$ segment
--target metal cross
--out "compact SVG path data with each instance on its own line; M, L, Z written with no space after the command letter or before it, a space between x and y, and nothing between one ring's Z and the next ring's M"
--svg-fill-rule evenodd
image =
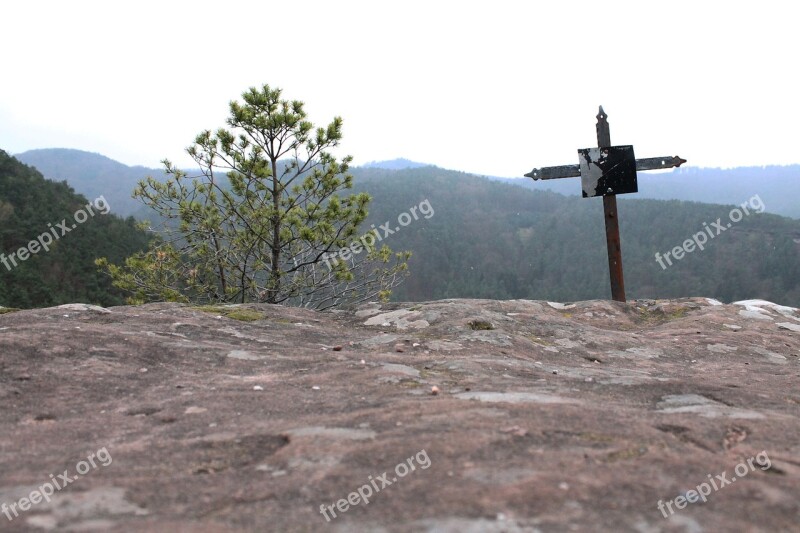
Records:
M534 180L582 177L583 197L603 196L611 291L613 300L626 302L625 293L616 199L617 194L631 193L639 191L635 172L642 171L678 167L687 161L677 156L635 159L632 146L611 146L609 125L606 114L600 105L596 126L598 147L578 150L580 164L549 167L534 170L524 175Z

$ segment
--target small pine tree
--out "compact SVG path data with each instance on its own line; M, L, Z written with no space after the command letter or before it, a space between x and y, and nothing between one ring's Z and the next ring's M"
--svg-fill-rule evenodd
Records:
M339 191L352 188L353 178L348 173L351 156L338 160L330 152L342 139L342 118L336 117L326 128L316 128L307 119L302 102L281 99L281 90L266 85L243 92L243 103L230 102L229 129L201 132L186 151L200 167L199 175L190 177L167 160L163 161L168 179L163 183L149 177L139 183L133 194L156 212L164 221L162 235L148 250L129 257L121 267L102 259L96 263L111 275L115 285L132 293L130 303L166 300L204 303L263 302L323 309L373 299L386 299L407 273L408 252L395 253L385 245L378 248L371 233L359 234L359 225L365 220L370 197L365 193L340 196ZM348 247L360 253L343 254L348 260L332 259L333 254Z

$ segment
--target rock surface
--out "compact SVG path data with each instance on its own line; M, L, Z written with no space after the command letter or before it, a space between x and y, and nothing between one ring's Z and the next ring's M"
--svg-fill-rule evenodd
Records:
M800 518L800 315L797 310L755 300L729 305L701 298L663 301L557 303L528 301L449 300L417 304L370 304L348 312L323 313L264 304L201 309L169 303L105 309L81 304L0 314L0 505L16 505L9 521L0 507L0 531L426 531L447 532L586 531L797 531ZM24 511L21 499L64 472L73 482ZM719 476L733 481L680 510L677 503ZM674 514L659 510L658 501L671 503ZM96 467L81 463L95 452Z

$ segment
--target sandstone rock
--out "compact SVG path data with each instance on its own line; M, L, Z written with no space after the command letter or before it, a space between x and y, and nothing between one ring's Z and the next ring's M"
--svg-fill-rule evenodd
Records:
M790 531L797 528L800 479L800 339L798 310L754 299L727 306L703 297L622 303L599 300L556 305L531 301L450 300L410 304L367 304L354 310L328 313L269 305L229 306L221 315L174 303L104 309L83 305L0 313L0 503L17 502L54 475L71 470L91 452L106 447L114 462L90 470L48 501L36 504L10 522L0 513L2 531L310 531L328 528L332 531ZM665 520L657 507L708 480L763 451L770 455L771 469L758 469ZM333 505L386 472L391 484L327 522L319 507ZM424 451L430 462L400 476L395 468ZM491 324L493 329L470 329L475 321ZM349 338L347 351L334 350Z

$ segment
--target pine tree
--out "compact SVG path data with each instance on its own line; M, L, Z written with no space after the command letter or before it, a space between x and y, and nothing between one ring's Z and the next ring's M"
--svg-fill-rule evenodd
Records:
M150 177L140 182L133 194L169 222L163 227L163 238L154 243L148 251L129 257L121 267L100 259L97 263L111 274L117 286L132 292L131 303L158 300L204 302L261 302L293 305L323 309L369 299L385 299L406 274L409 252L394 253L385 245L377 247L374 233L359 234L359 225L365 220L370 197L365 193L341 195L344 190L352 188L353 178L348 172L351 156L337 159L331 152L342 140L342 119L337 117L324 128L316 128L308 121L303 102L281 99L281 90L266 85L243 92L242 102L230 102L229 128L201 132L187 151L200 168L199 174L191 177L167 160L163 161L168 180L162 183Z

